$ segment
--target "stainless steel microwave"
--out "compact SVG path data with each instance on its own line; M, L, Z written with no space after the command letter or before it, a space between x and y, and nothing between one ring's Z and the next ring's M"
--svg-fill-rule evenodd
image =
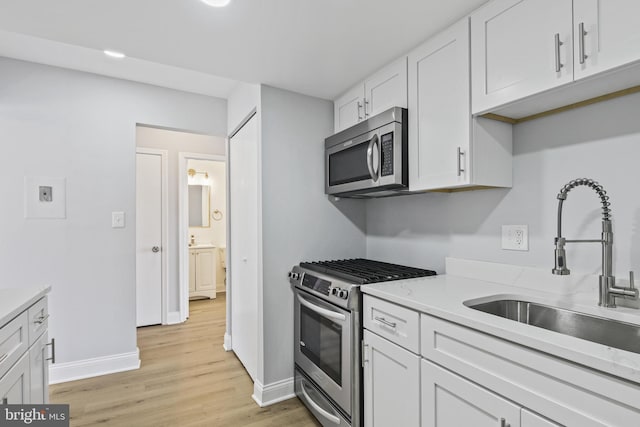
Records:
M333 196L364 198L389 196L408 189L408 154L407 109L394 107L355 125L330 137L325 140L325 193Z

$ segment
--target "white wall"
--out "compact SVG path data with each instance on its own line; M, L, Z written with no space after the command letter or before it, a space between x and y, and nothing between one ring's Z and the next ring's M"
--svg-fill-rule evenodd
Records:
M263 281L264 378L262 383L266 385L293 377L293 294L286 274L292 267L302 261L357 257L365 256L365 205L359 200L342 200L334 205L324 193L324 138L333 133L333 106L331 102L269 87L261 86L262 137Z
M169 252L168 256L169 268L168 292L169 298L169 312L179 311L179 251L178 247L179 231L179 214L178 191L179 181L178 177L179 171L178 152L185 152L220 155L225 156L225 137L207 135L142 126L137 126L136 131L136 144L140 147L168 150L169 212ZM213 118L217 121L226 121L226 115L224 111L218 111L219 117ZM223 129L217 129L218 135L223 135L227 132Z
M57 339L57 362L64 363L136 351L135 306L135 170L136 124L142 123L220 135L226 134L226 104L224 100L25 62L0 58L0 139L3 151L0 160L0 193L4 197L0 214L0 287L7 288L48 284L52 286L50 298L50 336ZM67 218L63 220L25 220L23 213L23 179L31 175L67 177ZM111 229L111 211L125 211L127 228Z
M553 241L556 234L557 194L561 187L572 179L582 177L592 178L600 182L611 197L615 243L614 261L617 276L626 277L630 268L640 272L640 168L637 163L640 158L640 93L514 126L514 184L511 190L486 190L448 194L428 194L367 201L367 253L369 257L434 268L440 272L444 272L444 256L449 256L548 268L553 268ZM564 208L563 234L569 239L600 238L600 202L594 191L583 186L570 192ZM575 271L598 273L601 267L599 244L571 244L567 245L568 266ZM527 253L500 250L502 224L529 224L530 249Z
M229 134L234 131L254 108L259 110L260 102L260 86L255 84L239 83L232 92L228 99L228 119L227 124Z

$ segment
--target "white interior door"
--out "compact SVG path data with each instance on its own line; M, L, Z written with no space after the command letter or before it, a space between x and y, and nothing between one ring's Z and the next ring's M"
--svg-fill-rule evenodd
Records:
M137 173L136 186L136 294L137 308L136 312L137 326L144 326L162 323L162 258L161 254L162 230L162 155L137 153L136 158Z
M258 135L257 120L254 115L230 140L230 156L229 160L230 186L230 238L231 282L230 286L231 298L231 330L233 351L245 367L251 377L255 380L257 368L258 318L258 163Z

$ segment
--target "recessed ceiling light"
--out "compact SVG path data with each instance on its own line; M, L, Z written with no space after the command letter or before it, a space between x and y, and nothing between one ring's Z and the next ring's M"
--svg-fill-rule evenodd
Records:
M230 2L230 0L200 0L204 3L210 6L215 7L222 7L227 6Z
M104 50L104 54L112 58L118 59L122 59L126 57L127 56L123 53L115 51L109 50Z

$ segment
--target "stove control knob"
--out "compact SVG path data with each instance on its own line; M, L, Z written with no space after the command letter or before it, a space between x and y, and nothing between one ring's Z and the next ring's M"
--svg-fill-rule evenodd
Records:
M338 288L332 288L331 293L333 295L337 295L339 290Z
M348 292L345 290L340 290L338 296L342 299L347 299L348 295Z
M288 275L289 278L293 280L298 280L300 277L299 273L291 272L289 272Z

